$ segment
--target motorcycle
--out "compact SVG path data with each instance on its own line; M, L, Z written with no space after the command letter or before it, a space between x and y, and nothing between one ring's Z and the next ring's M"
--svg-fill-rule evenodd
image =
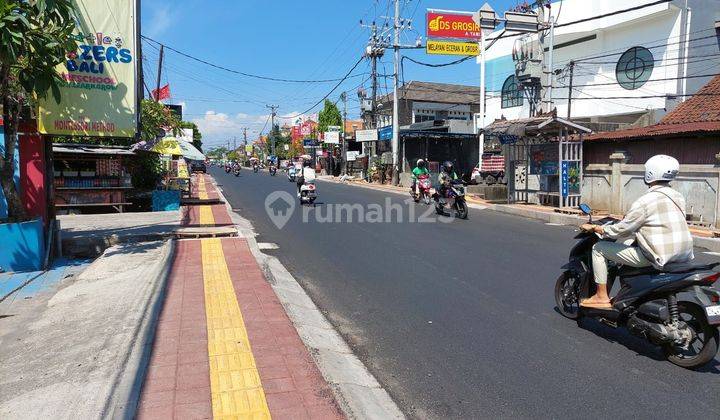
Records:
M254 164L253 167L253 172L256 173L257 173L259 169L259 165L258 164Z
M232 169L232 165L230 163L226 163L224 168L226 173L230 173Z
M275 176L277 171L277 169L275 165L270 165L269 170L269 172L271 176Z
M315 184L314 180L308 180L301 186L300 191L300 204L313 204L317 197Z
M683 368L696 369L711 361L718 351L720 316L720 291L711 286L720 276L714 269L718 264L669 263L661 271L652 267L636 268L609 263L607 290L611 290L617 277L620 282L621 288L611 302L612 308L606 309L580 307L581 300L594 295L596 287L593 277L591 256L593 247L600 239L598 234L582 231L575 237L578 241L571 251L568 264L563 266L564 270L555 283L555 297L557 308L562 315L570 319L577 320L585 316L594 318L613 328L625 328L631 333L661 347L668 361ZM596 222L592 221L592 210L585 204L580 204L580 210L591 218L589 223L605 225L614 223L616 219L606 218Z
M418 179L416 185L415 190L411 190L411 195L413 199L416 203L422 198L423 202L428 206L431 202L431 192L430 194L431 187L431 183L429 175L421 175Z
M233 165L233 174L237 177L239 177L241 169L241 165L240 164L237 164Z
M296 182L296 168L294 167L290 167L289 169L288 167L287 174L288 180L291 182Z
M446 215L446 208L452 209L457 217L461 219L468 219L468 209L465 197L465 186L461 180L453 180L446 189L445 197L442 197L438 191L433 196L436 203L435 205L436 213L440 215Z

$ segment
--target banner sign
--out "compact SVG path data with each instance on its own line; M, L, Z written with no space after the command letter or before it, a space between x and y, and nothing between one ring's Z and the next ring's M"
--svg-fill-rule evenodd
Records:
M78 49L67 54L66 61L55 68L61 77L61 101L57 104L51 94L39 99L38 127L41 134L93 136L134 137L137 131L137 93L136 84L137 74L136 21L135 1L121 0L75 0L75 18L77 25L72 35L78 45Z
M360 142L377 141L378 139L378 130L374 129L367 130L355 130L356 141Z
M473 21L472 12L447 11L449 12L428 10L426 17L426 36L428 39L433 38L451 38L478 41L480 39L481 33L480 26Z
M378 140L383 141L388 141L392 139L393 133L393 127L391 126L386 126L378 129Z
M479 48L477 43L465 42L458 42L434 40L428 39L426 45L426 54L445 55L475 56L479 55Z
M304 139L303 142L303 146L306 147L317 147L319 144L317 140L318 139Z
M340 140L340 133L336 131L328 131L324 133L324 141L325 143L334 144L339 144Z
M563 198L569 196L569 161L561 161L561 194Z

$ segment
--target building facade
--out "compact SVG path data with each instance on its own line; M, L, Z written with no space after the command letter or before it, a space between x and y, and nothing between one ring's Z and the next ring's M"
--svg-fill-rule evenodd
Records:
M552 97L559 116L568 117L599 132L652 124L709 81L720 66L720 51L717 24L720 19L720 3L716 0L676 0L577 24L562 25L592 16L605 15L619 10L649 4L646 0L566 0L551 4L551 14L558 19L554 36L552 68L554 73ZM512 119L529 117L530 106L514 75L513 49L524 43L537 43L537 35L532 35L524 41L518 36L498 39L486 53L486 84L488 92L486 124L502 117ZM499 30L487 38L492 39L500 35ZM550 54L546 47L546 61Z

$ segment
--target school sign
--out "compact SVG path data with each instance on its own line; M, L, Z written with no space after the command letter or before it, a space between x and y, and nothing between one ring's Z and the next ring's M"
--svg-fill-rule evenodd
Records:
M73 35L78 45L77 50L68 52L65 62L57 66L57 71L61 78L61 100L58 104L51 96L39 100L38 127L41 134L113 137L134 137L137 131L137 73L136 0L75 0L76 9L75 13L76 27Z

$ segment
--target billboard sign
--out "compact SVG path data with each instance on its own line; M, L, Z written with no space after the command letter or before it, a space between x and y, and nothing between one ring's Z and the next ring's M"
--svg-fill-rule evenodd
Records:
M329 131L324 133L324 141L325 143L334 144L339 144L340 140L340 136L338 131Z
M356 141L360 142L377 141L378 139L378 130L374 129L367 130L355 130Z
M477 56L479 53L479 48L477 43L471 42L457 42L428 39L426 45L426 54L445 55Z
M481 32L479 25L473 21L473 16L472 12L449 11L440 11L428 10L426 16L426 36L428 39L437 38L449 38L476 41L480 40Z
M61 79L60 86L61 100L58 104L50 94L39 100L38 127L41 134L122 137L134 137L137 131L137 91L136 87L137 73L136 18L135 1L119 0L76 0L75 19L77 25L72 35L78 45L77 50L67 53L66 61L55 68Z
M383 141L388 141L392 139L393 135L393 127L391 126L386 126L378 129L378 140Z

